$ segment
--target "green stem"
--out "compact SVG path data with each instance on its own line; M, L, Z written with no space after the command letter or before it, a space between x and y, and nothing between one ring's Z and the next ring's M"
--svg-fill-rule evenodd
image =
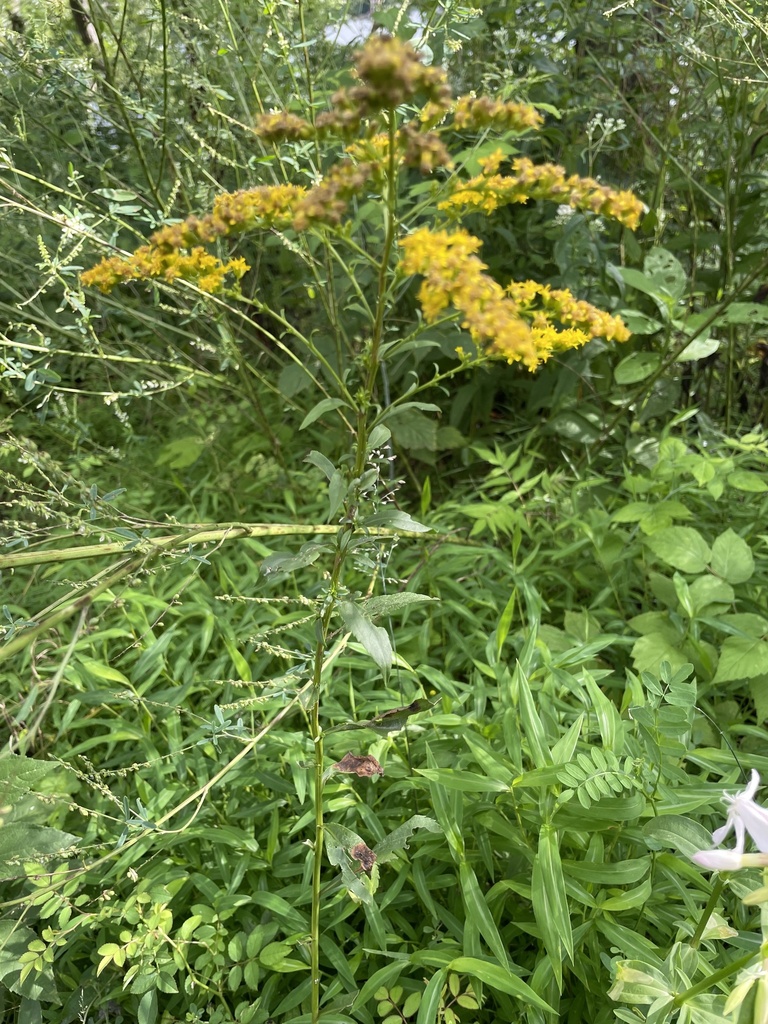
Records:
M720 898L722 892L725 886L722 876L718 876L708 901L702 913L698 924L690 940L690 946L694 949L698 947L707 924Z
M752 952L742 957L719 970L714 972L676 996L671 1004L676 1007L680 1007L700 993L708 991L714 986L737 973L756 959L756 954Z

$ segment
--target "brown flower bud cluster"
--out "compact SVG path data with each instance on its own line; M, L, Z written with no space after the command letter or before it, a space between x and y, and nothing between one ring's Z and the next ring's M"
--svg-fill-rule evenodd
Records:
M524 103L496 101L487 96L476 98L465 95L457 100L454 111L454 126L459 129L469 128L474 130L492 126L495 130L513 130L520 132L539 128L543 123L543 118L533 106Z
M255 130L257 135L269 142L292 141L306 140L312 137L313 129L310 123L297 115L287 112L277 112L260 116L257 122Z
M400 147L404 147L403 161L407 167L415 167L423 174L428 174L440 167L453 168L453 162L444 144L437 133L424 130L414 123L404 125L398 132L396 138Z
M364 188L372 175L372 165L365 162L356 164L346 159L331 167L321 182L307 192L297 205L292 225L297 231L305 230L312 223L321 223L336 227L339 224L347 208L350 199Z

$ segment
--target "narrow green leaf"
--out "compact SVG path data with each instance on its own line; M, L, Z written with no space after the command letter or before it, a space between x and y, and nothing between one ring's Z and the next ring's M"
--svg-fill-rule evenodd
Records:
M442 993L448 973L444 968L437 971L430 979L423 994L415 1024L436 1024L438 1012L441 1002Z
M473 921L487 944L502 966L506 966L508 962L508 956L506 946L502 939L492 915L481 891L474 871L466 860L462 859L460 866L460 882L463 900L467 917Z
M536 768L542 768L552 764L553 760L546 739L546 734L534 702L531 690L524 672L519 662L514 672L518 682L519 704L522 727L529 744L531 757Z
M517 998L536 1007L545 1012L554 1014L555 1010L548 1004L528 985L510 971L501 966L471 957L458 957L450 963L449 969L459 974L468 974L494 989Z

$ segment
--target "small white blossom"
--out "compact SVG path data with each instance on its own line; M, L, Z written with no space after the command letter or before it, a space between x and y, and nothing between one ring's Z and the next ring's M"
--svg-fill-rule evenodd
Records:
M750 781L745 790L732 796L724 792L724 801L729 805L725 825L715 831L712 836L714 846L720 846L732 829L735 834L736 844L734 850L718 850L700 851L692 856L692 860L701 866L713 870L730 871L749 866L768 866L768 810L755 802L754 798L760 783L760 775L753 769ZM744 848L747 833L761 853L757 854L744 854Z

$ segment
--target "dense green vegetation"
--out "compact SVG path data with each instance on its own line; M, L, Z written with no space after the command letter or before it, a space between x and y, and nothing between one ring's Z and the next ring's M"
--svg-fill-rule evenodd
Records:
M768 772L768 432L768 249L761 229L768 192L766 22L762 5L640 0L605 10L587 2L372 4L219 0L18 0L6 14L0 50L0 515L0 679L0 1019L11 1024L227 1024L473 1024L625 1021L766 1024L764 870L768 822L752 773ZM701 858L726 816L737 827L735 852Z

